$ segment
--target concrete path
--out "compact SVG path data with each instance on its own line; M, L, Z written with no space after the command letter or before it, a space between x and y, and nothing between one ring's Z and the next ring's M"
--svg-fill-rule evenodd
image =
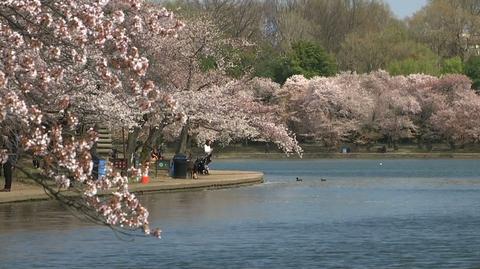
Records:
M263 173L259 172L243 171L233 171L217 170L211 171L211 175L200 175L198 179L173 179L160 172L157 176L152 176L148 184L132 183L129 186L131 192L140 194L154 192L165 192L188 191L206 189L212 189L236 187L263 183ZM32 185L18 182L13 181L12 192L0 192L0 203L5 203L25 201L42 200L51 199L45 194L44 189L36 185Z

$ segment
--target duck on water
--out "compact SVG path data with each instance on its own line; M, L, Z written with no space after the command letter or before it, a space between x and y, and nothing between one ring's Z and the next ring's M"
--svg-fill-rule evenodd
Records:
M296 181L299 182L303 181L303 179L298 177L296 177ZM320 180L323 182L327 181L326 178L321 178Z

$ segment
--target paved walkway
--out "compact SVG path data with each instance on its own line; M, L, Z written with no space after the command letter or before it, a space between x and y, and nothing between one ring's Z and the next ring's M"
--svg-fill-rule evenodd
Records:
M195 190L225 188L258 184L263 182L263 173L259 172L243 171L233 171L217 170L211 171L211 175L200 175L198 179L173 179L164 174L162 175L153 176L148 184L132 183L129 185L131 191L136 193L163 192L188 191ZM11 192L0 192L0 203L7 203L14 202L51 199L45 194L44 189L36 185L32 185L18 182L14 180Z

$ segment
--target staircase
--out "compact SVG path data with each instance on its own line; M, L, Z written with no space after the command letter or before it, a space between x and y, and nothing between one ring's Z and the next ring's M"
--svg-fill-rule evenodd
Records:
M97 142L97 146L96 151L98 155L105 159L107 159L111 157L112 147L112 141L111 134L110 130L106 127L102 125L99 125L96 129L99 135L99 138Z

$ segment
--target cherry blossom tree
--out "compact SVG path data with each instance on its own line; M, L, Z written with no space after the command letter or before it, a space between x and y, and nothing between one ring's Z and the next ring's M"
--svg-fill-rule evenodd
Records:
M443 98L438 103L440 108L432 115L430 120L432 125L440 135L450 146L454 150L458 144L462 146L469 143L478 143L480 134L479 131L480 121L478 115L480 108L480 97L471 88L471 80L464 76L460 75L448 75L438 80L433 87L434 90L441 93Z
M342 143L349 143L370 146L379 141L387 142L396 149L399 141L416 139L418 143L426 143L430 149L432 143L441 139L458 143L470 143L476 140L474 124L475 117L465 111L461 112L460 108L467 108L475 111L474 105L477 99L470 89L470 82L465 76L451 75L440 78L419 74L407 76L391 76L382 70L368 74L343 73L333 77L316 77L309 79L299 76L292 76L278 92L277 96L286 113L286 122L297 135L312 138L328 147L335 147ZM450 128L446 127L448 117L452 122ZM459 131L460 126L465 127Z
M328 147L335 147L342 143L364 144L368 147L379 141L387 142L397 149L399 141L416 139L418 144L426 144L430 150L433 142L445 141L452 147L478 142L478 120L477 113L480 99L471 88L471 82L467 77L460 75L448 75L441 78L419 74L404 76L390 76L387 72L379 71L368 74L357 74L343 73L333 77L316 77L309 79L299 76L292 76L276 94L286 113L285 119L293 131L302 137L310 137Z
M289 104L294 104L292 122L303 122L301 133L305 135L310 135L316 140L321 142L328 147L335 147L344 141L356 144L369 144L385 136L395 144L400 138L411 137L415 127L409 116L418 112L420 108L416 100L409 95L404 93L410 85L405 77L391 77L385 72L377 72L366 75L361 75L345 73L332 77L316 77L309 80L302 77L295 76L289 79L284 86L283 90L291 96L287 98Z
M128 190L128 180L109 167L107 175L97 180L92 177L92 161L90 151L96 139L96 133L90 130L85 137L76 137L73 131L78 123L79 113L104 115L109 118L116 114L115 120L121 121L128 125L136 124L140 115L158 100L159 92L153 83L144 78L149 64L148 59L140 55L139 49L131 44L135 35L150 34L165 35L174 34L181 25L174 21L167 10L142 10L142 1L137 0L99 1L73 0L10 0L0 3L0 53L2 57L0 64L0 123L4 126L13 123L20 141L20 150L9 154L26 153L41 157L44 162L41 174L33 174L21 167L17 167L44 187L48 194L67 205L76 209L92 220L124 232L142 228L146 234L152 233L148 227L148 212ZM66 195L63 190L68 187L79 196ZM160 236L158 229L153 235Z
M143 159L148 158L148 154L155 136L163 135L166 139L180 141L177 152L185 154L188 141L193 139L198 143L202 143L207 139L216 140L224 144L240 139L252 139L275 142L279 147L288 153L293 152L300 153L301 151L293 136L276 117L279 111L279 107L267 105L258 95L257 80L252 81L247 77L237 80L227 76L227 69L233 66L232 59L225 56L225 50L241 48L250 45L246 42L225 38L212 21L206 17L185 18L185 27L175 36L164 38L144 38L143 45L152 60L152 67L146 75L154 80L173 96L175 103L173 111L154 111L148 115L148 134L144 144L142 153ZM166 112L170 113L167 121L159 119L158 115ZM137 129L138 133L134 134L139 136L141 131ZM206 67L205 62L210 64Z
M224 60L219 53L221 49L227 42L209 19L204 17L186 19L186 24L178 34L166 37L155 35L137 37L135 41L147 54L152 61L151 67L147 73L147 77L162 87L165 93L172 96L183 91L199 91L212 85L219 85L226 82L230 79L224 74ZM166 109L161 103L155 104L150 113L144 115L145 122L143 130L137 127L133 129L129 136L127 155L132 156L139 137L144 136L143 147L141 154L142 161L146 161L150 156L150 150L155 147L154 143L158 136L165 136L164 129L168 125L183 126L180 120L179 103L172 99L171 103L176 105L170 109ZM214 61L216 68L207 70L202 69L201 59L208 59ZM175 136L172 140L179 139Z
M179 103L179 109L188 125L183 125L188 127L188 134L196 138L199 143L204 143L207 139L217 141L223 144L227 144L233 141L244 139L274 142L281 149L288 154L293 153L301 155L302 151L297 142L294 135L282 123L280 115L281 111L279 106L264 104L255 97L254 90L256 86L254 81L234 80L224 85L210 87L200 91L186 91L178 92L175 96Z
M419 113L413 115L412 119L416 127L415 134L415 141L420 149L426 146L426 149L431 150L433 147L433 143L440 141L440 136L437 130L432 126L431 118L435 113L443 108L444 101L445 98L440 91L436 90L434 87L438 82L438 78L433 76L418 74L414 74L407 77L412 86L408 89L408 93L412 95L416 99L419 104L421 109Z
M378 129L382 135L386 138L388 143L393 145L394 149L397 150L397 144L400 139L413 137L416 127L412 120L412 116L420 112L421 110L419 103L409 92L410 87L414 87L406 77L402 76L391 76L387 73L383 71L377 71L364 76L363 87L370 91L375 101L374 109L370 123Z
M295 92L295 89L304 89L302 94L299 95L300 99L296 100L302 111L291 119L299 122L298 117L300 117L300 121L305 122L302 133L307 136L311 136L328 147L333 147L342 142L350 141L360 132L361 124L369 115L373 102L367 91L360 87L360 81L356 74L342 73L333 78L321 77L315 77L309 80L306 79L301 76L295 76L289 79L283 87L283 91L291 94Z

